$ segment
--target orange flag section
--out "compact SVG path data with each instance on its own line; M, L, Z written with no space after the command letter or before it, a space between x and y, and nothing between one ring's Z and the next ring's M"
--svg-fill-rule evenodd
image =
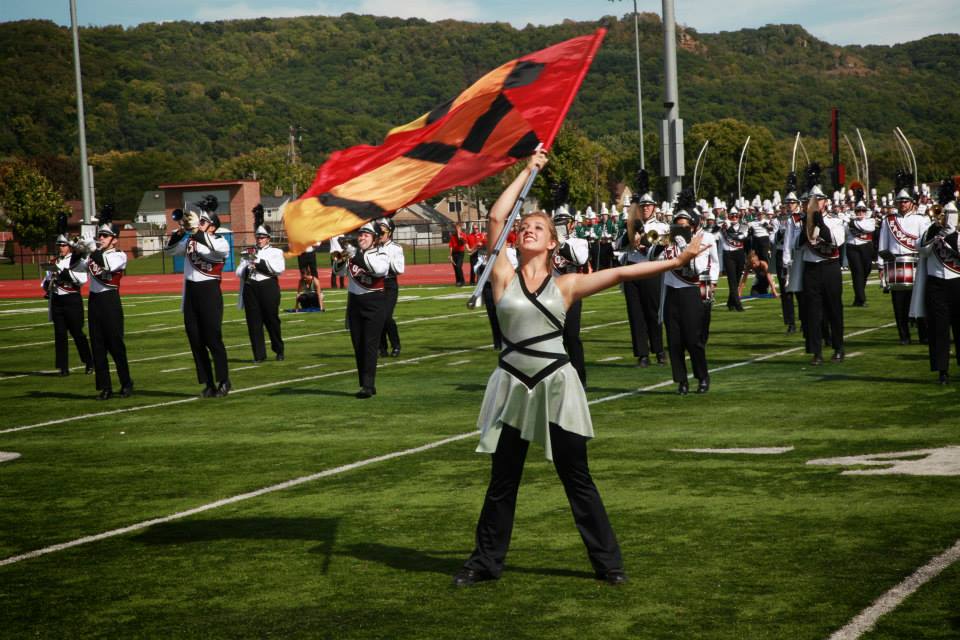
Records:
M488 73L456 97L410 123L392 129L381 146L356 146L333 153L319 169L313 183L300 199L287 205L283 215L291 253L298 254L310 246L339 234L350 232L370 220L391 215L399 208L423 200L454 187L474 184L531 154L540 143L549 148L606 32L601 28L593 34L572 39L509 62Z

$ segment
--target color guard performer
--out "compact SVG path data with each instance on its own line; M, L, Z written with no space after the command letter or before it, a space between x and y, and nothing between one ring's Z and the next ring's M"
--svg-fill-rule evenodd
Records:
M931 371L938 372L938 382L942 385L949 385L950 334L952 330L953 347L960 366L960 248L958 242L958 213L954 180L948 178L942 182L938 196L939 206L934 208L932 224L925 231L919 251L922 265L920 272L927 275L915 288L912 309L917 306L917 299L921 291L925 310L923 314L915 314L926 318L929 339L928 346Z
M854 215L847 223L846 255L851 274L855 298L852 306L861 307L867 306L866 295L866 283L871 272L874 259L874 236L876 229L876 222L870 214L861 192L855 206Z
M349 279L348 288L347 319L357 367L360 389L355 395L362 400L376 395L375 381L380 338L383 331L387 312L387 300L385 292L385 278L390 268L390 257L376 245L378 236L373 223L366 223L358 231L357 240L359 245L356 252L349 260L346 266Z
M630 328L633 354L641 368L650 366L650 353L655 354L657 364L662 366L667 363L663 343L663 331L660 321L660 301L663 276L657 275L649 278L627 281L622 284ZM653 259L669 238L670 226L656 220L655 213L657 203L649 187L649 178L646 171L642 170L637 173L637 191L629 210L626 231L621 240L621 264L626 265L642 263Z
M918 261L918 242L929 225L929 218L917 212L913 190L913 176L899 171L895 177L897 192L895 198L897 213L887 214L881 226L878 254L883 261L882 269L886 284L890 291L895 318L901 346L911 344L909 310L915 272ZM920 318L917 322L918 336L921 344L927 340L925 319Z
M96 379L96 388L99 392L98 400L109 400L113 394L107 354L113 358L120 384L119 396L125 398L132 394L133 382L130 375L124 339L124 316L119 293L119 286L127 264L126 252L116 250L117 230L102 212L99 220L103 223L98 229L97 237L98 247L86 260L86 266L90 276L90 285L88 303L88 317Z
M722 225L720 237L720 244L723 256L723 264L729 290L727 304L728 310L743 311L743 306L737 294L738 285L743 272L745 261L744 243L747 239L747 232L744 224L740 223L740 212L736 206L731 206L728 213L726 222Z
M81 288L87 281L87 272L84 257L87 248L79 242L70 242L66 235L66 214L59 219L59 225L62 229L56 240L58 256L46 272L41 284L48 299L48 318L53 322L55 338L55 364L60 376L69 376L69 364L67 334L72 336L80 358L85 365L87 374L94 373L94 364L87 336L83 333L84 315Z
M266 350L264 336L264 326L270 338L271 348L277 361L284 361L284 345L281 334L281 324L279 316L279 308L281 300L281 291L278 278L285 270L285 260L282 250L271 245L270 228L262 224L262 219L258 219L255 231L255 247L250 247L243 253L241 263L235 272L240 281L238 308L245 312L245 316L255 364L266 360ZM310 273L308 269L303 273Z
M199 205L201 212L198 216L193 210L185 214L180 210L173 211L173 218L181 227L172 233L165 250L168 255L184 255L184 288L182 305L185 329L194 359L198 382L205 385L200 397L209 398L226 396L231 388L226 350L222 337L223 301L221 289L222 272L229 247L228 241L216 232L220 225L219 217L215 212L218 203L215 197L207 196ZM213 366L209 360L212 354Z
M384 289L387 300L386 319L379 345L379 356L387 356L388 337L391 349L389 353L391 357L399 357L401 349L400 340L397 324L393 317L398 298L398 276L405 272L405 259L403 248L392 240L395 229L395 222L390 218L384 218L376 224L380 235L381 250L389 257L390 266L384 282ZM476 278L474 271L476 263L471 253L471 277ZM476 233L476 225L473 225Z
M586 240L575 237L574 231L575 223L565 205L561 205L554 213L553 218L559 241L559 247L552 254L552 272L553 276L579 272L586 264L589 258L589 248ZM563 330L563 344L572 365L576 371L583 387L586 388L586 375L584 349L580 335L582 311L582 301L578 300L568 308Z
M709 288L711 277L718 277L716 245L711 234L700 234L700 247L697 256L687 264L666 272L663 283L663 321L665 325L673 378L678 385L678 393L686 396L689 390L685 354L689 354L694 375L699 381L697 393L705 393L709 391L710 381L704 342L705 296L701 289L702 282ZM670 232L671 242L660 255L660 260L674 260L684 253L700 225L692 188L686 188L679 195Z

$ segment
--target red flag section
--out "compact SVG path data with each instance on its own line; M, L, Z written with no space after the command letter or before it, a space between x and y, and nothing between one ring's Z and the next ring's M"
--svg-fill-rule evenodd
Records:
M300 253L310 245L357 228L367 221L392 214L401 207L418 202L456 186L472 185L530 155L540 143L549 148L606 32L599 28L594 34L575 38L509 62L490 72L453 99L408 124L392 129L380 146L357 146L333 153L319 169L315 181L300 199L285 206L284 221L291 253Z

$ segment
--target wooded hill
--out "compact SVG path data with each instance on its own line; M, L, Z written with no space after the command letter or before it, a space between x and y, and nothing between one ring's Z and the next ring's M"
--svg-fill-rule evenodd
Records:
M456 94L487 71L512 58L595 29L598 23L574 22L516 29L505 23L430 22L345 14L340 17L241 20L206 23L178 22L80 29L88 142L92 154L151 151L170 165L208 171L241 155L285 144L289 125L301 125L303 163L313 168L332 150L359 143L378 144L390 127L412 120ZM837 46L818 40L798 25L772 25L761 28L711 34L679 28L680 109L688 130L729 118L770 133L770 144L757 152L775 155L757 189L780 188L795 132L802 131L808 152L828 165L826 142L830 106L841 108L841 124L855 142L853 127L859 127L866 141L875 178L886 180L899 163L891 129L899 125L914 143L922 179L934 179L957 171L960 143L954 128L960 120L960 35L933 36L897 46ZM77 143L70 31L43 20L0 23L0 156L28 157L49 165L51 156L75 156ZM576 130L614 155L633 154L637 140L633 14L600 20L610 31L568 119ZM657 131L662 112L662 31L658 15L644 14L641 21L641 54L648 167L658 167ZM604 180L613 181L629 176L636 161L604 159ZM690 172L699 148L693 135L686 148ZM729 189L729 182L720 177L715 189Z

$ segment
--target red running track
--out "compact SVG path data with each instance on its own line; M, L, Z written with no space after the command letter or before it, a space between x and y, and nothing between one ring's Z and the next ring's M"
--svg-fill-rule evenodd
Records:
M183 283L183 274L151 275L126 276L122 279L121 294L181 294ZM425 265L408 265L404 273L399 279L400 285L454 285L455 281L451 266L447 264L427 264ZM21 298L42 298L43 293L38 280L1 280L0 285L0 299ZM298 271L289 269L280 276L280 285L283 290L296 290L298 282ZM232 272L224 275L222 287L223 291L237 291L239 287L239 279ZM318 269L321 285L326 288L330 281L330 269ZM465 276L469 277L469 266L464 267Z

